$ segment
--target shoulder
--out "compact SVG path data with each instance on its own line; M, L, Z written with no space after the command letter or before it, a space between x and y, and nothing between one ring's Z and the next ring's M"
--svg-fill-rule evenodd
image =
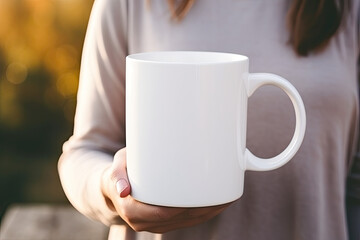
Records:
M112 38L121 36L122 35L126 35L127 29L127 18L128 0L95 0L92 8L90 17L88 25L88 36L92 31L96 35L108 36Z
M95 0L92 9L90 20L90 22L92 18L96 18L97 20L102 19L106 19L119 20L115 18L119 18L123 20L126 20L128 5L128 0Z

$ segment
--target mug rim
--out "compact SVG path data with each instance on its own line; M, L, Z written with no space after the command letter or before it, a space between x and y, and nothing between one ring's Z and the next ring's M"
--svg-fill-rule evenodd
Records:
M248 57L240 54L223 52L201 51L151 51L149 52L143 52L131 54L126 57L126 60L130 60L138 62L174 65L172 64L181 65L207 65L220 64L237 63L241 62L248 61Z

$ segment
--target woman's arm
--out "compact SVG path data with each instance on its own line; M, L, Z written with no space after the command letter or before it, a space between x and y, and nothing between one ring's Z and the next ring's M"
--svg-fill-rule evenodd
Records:
M125 58L127 54L126 30L127 24L127 0L96 0L93 7L87 30L83 51L74 130L73 136L63 145L63 153L59 161L58 166L61 182L68 199L82 213L87 216L101 221L107 225L121 221L116 212L109 208L102 194L100 187L101 177L106 168L111 166L115 152L125 146Z
M346 206L348 226L349 240L360 240L360 151L360 130L360 123L358 126L358 134L357 153L354 159L350 173L348 177L347 184L346 195L347 193L346 200ZM357 21L358 25L358 41L360 47L360 4L359 6L357 18L359 20ZM358 75L358 83L359 95L360 93L360 51L357 65Z

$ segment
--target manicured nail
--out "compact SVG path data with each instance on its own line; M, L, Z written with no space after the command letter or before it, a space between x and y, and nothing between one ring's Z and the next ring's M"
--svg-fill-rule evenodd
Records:
M121 194L128 186L128 184L126 180L125 179L121 179L117 181L116 184L116 188L118 193Z

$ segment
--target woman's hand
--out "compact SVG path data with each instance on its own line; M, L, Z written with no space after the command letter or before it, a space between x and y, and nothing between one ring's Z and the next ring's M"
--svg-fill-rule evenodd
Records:
M131 188L127 177L126 166L126 148L123 148L116 153L112 166L104 172L102 179L102 190L104 195L107 199L110 207L117 212L122 219L132 228L136 231L147 231L157 233L162 233L181 228L188 227L207 221L217 215L231 204L226 204L217 206L197 208L181 208L163 207L145 204L134 199L130 196Z

